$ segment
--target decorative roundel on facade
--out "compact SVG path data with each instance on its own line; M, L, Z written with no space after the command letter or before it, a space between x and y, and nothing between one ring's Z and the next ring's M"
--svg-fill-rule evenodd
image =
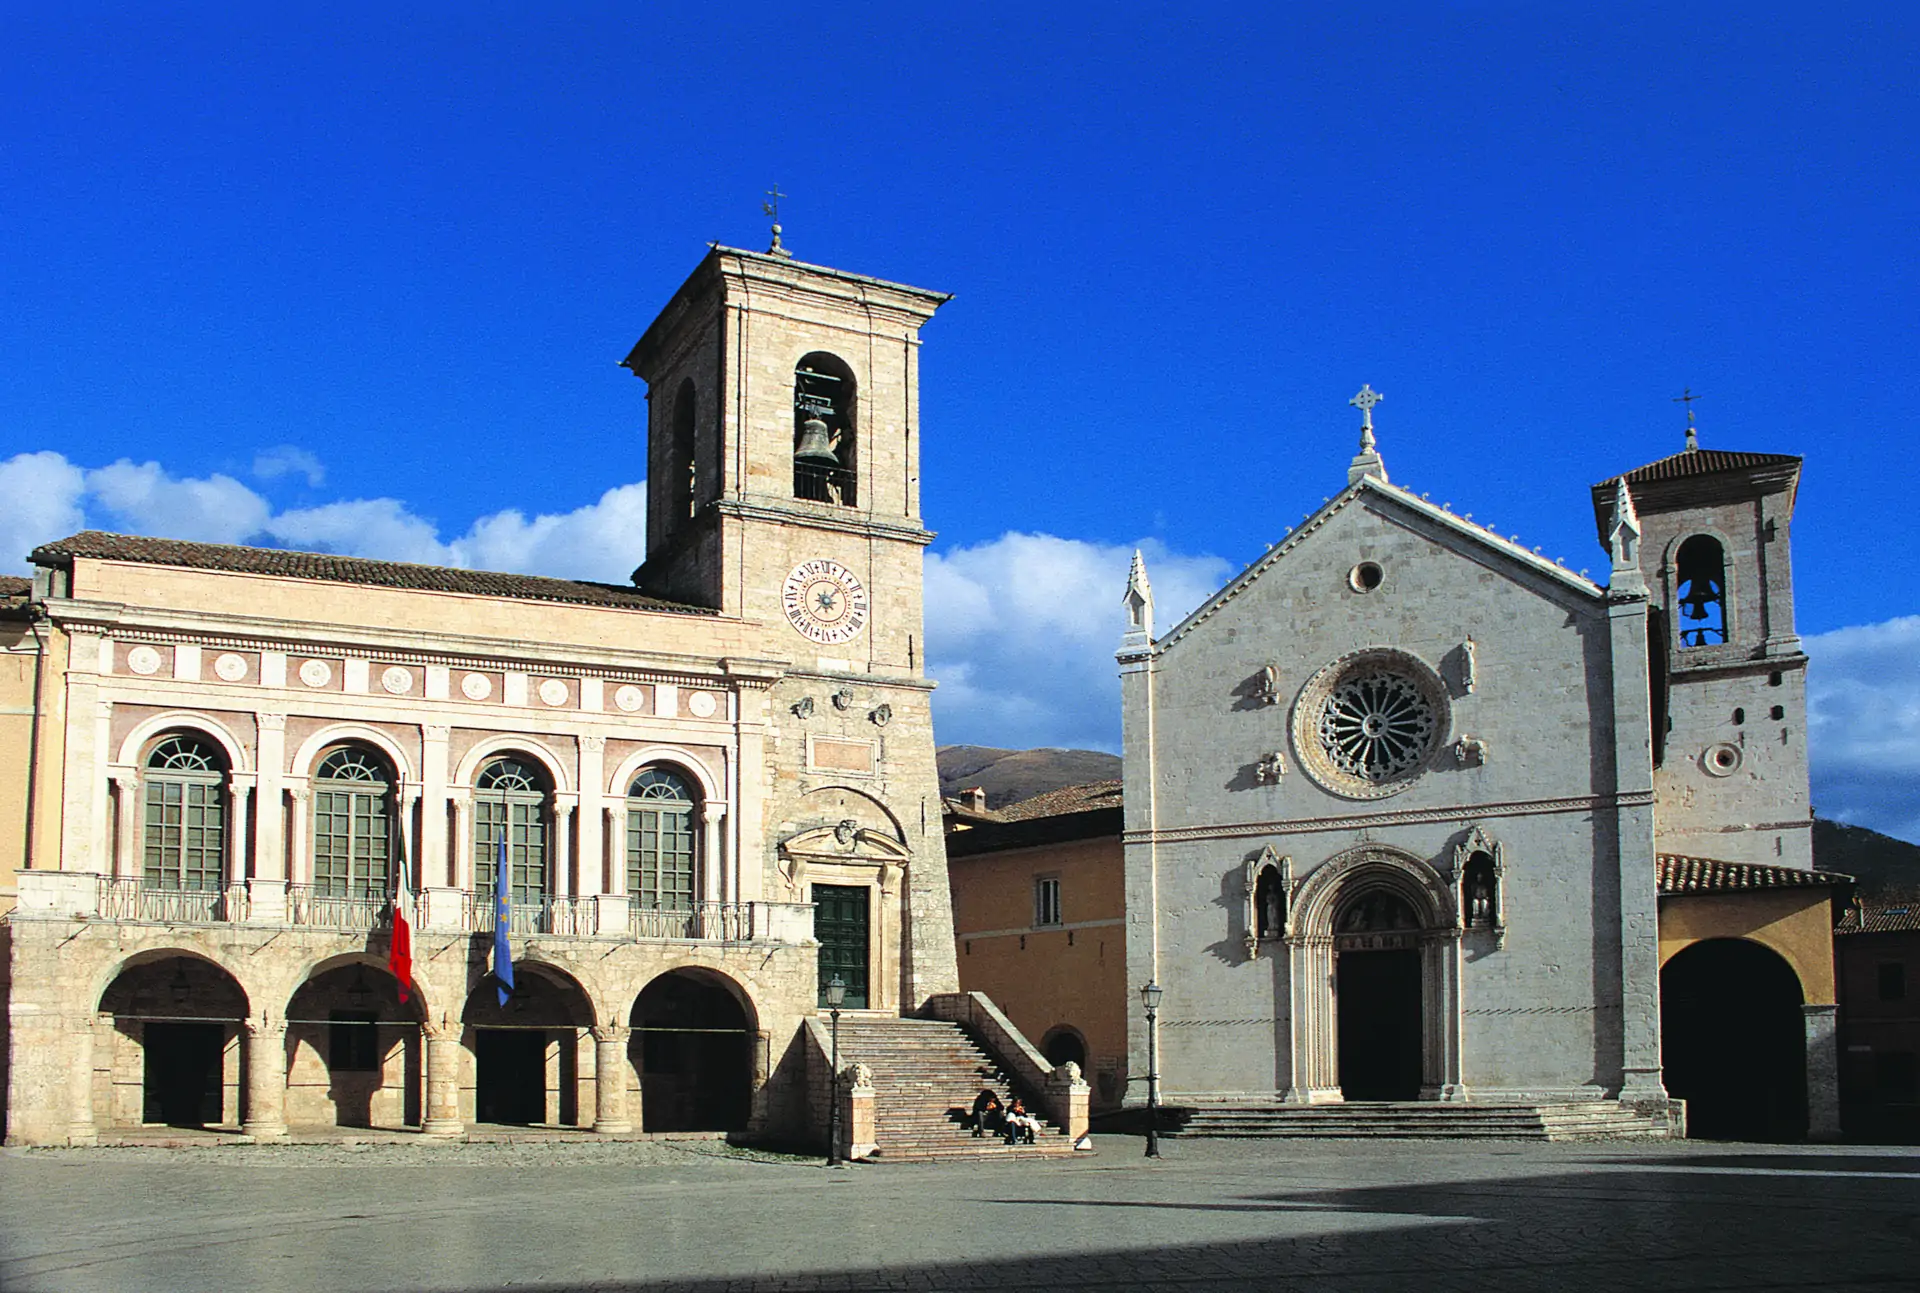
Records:
M711 692L697 691L690 694L687 701L687 708L694 717L709 718L716 713L718 706L716 698Z
M479 701L487 699L492 693L492 683L485 674L470 672L463 675L460 685L462 694L470 700Z
M162 663L162 658L157 650L150 646L143 645L132 648L128 653L126 659L127 666L132 672L142 675L150 675L158 671Z
M619 687L614 694L614 704L623 712L633 713L641 709L645 701L645 693L638 687L630 684Z
M398 666L390 666L384 670L381 676L381 686L388 694L401 695L408 693L413 687L413 676L408 669Z
M569 688L563 680L550 678L543 681L538 688L538 694L541 701L549 707L556 707L565 704L569 697Z
M1743 762L1743 752L1738 745L1726 742L1719 742L1707 747L1703 752L1700 760L1702 768L1709 776L1726 777L1739 770Z
M839 562L827 558L800 562L783 582L781 601L786 618L795 630L814 642L831 645L847 642L859 633L870 615L867 591L851 570Z
M332 667L327 661L316 659L308 659L302 663L298 671L298 675L302 683L311 688L319 688L327 686L332 677Z
M247 675L247 664L244 657L231 652L222 654L215 659L213 668L215 673L220 679L230 682L238 682Z
M1433 670L1410 653L1378 647L1355 653L1326 665L1308 681L1295 704L1292 723L1295 748L1301 766L1316 783L1340 796L1356 799L1383 798L1407 789L1446 738L1450 714L1445 686Z
M1378 588L1384 580L1384 571L1378 563L1370 561L1363 561L1354 566L1349 573L1348 580L1349 585L1355 592L1368 593Z

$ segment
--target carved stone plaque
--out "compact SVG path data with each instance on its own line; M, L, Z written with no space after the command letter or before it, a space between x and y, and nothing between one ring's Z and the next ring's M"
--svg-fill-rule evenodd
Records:
M618 688L614 695L614 703L622 712L633 713L639 711L645 704L645 693L637 686L629 684Z
M214 662L214 671L220 679L230 682L237 682L244 678L247 672L247 664L245 658L237 654L229 652L219 655Z
M132 672L142 675L150 675L158 671L162 663L162 659L158 651L150 646L141 645L135 647L128 652L126 659L127 666Z
M563 680L549 678L540 683L538 693L540 700L549 707L556 707L566 704L570 694L567 684Z
M327 686L332 678L332 667L327 661L316 659L308 659L301 664L298 675L302 683L311 688L319 688Z
M492 693L492 682L484 674L469 672L461 677L461 693L470 700L479 701L487 699Z
M694 717L705 718L713 717L717 709L717 700L711 692L697 691L690 694L687 701L688 710Z
M381 685L386 692L396 695L407 694L413 687L413 678L411 672L403 667L391 666L384 670L381 676Z

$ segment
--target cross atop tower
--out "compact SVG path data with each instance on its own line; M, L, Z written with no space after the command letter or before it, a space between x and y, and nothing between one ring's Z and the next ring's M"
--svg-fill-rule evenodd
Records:
M1369 384L1363 384L1362 390L1349 400L1349 404L1360 409L1363 414L1363 431L1370 433L1373 428L1371 417L1371 409L1384 398L1382 394L1373 391Z
M1683 396L1673 397L1672 402L1683 403L1686 407L1687 417L1686 450L1698 450L1697 431L1694 412L1691 408L1691 403L1700 397L1693 396L1689 387L1683 389Z
M763 202L763 212L772 219L771 232L771 244L767 254L789 259L792 253L782 245L781 237L782 227L779 221L778 202L787 195L779 191L777 183L766 192L769 201Z

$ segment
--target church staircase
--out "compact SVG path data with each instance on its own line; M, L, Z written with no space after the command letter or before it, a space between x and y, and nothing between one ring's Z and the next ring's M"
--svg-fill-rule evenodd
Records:
M870 1066L875 1096L877 1159L881 1162L1019 1158L1072 1154L1072 1144L1062 1127L1047 1121L1032 1092L1015 1089L993 1059L960 1025L941 1021L868 1016L841 1018L839 1038L841 1066L862 1062ZM1016 1093L1043 1122L1035 1145L1008 1145L998 1136L972 1137L968 1123L972 1102L982 1088L994 1089L1005 1106Z
M1568 1140L1667 1139L1672 1133L1665 1119L1609 1101L1534 1104L1406 1102L1354 1102L1313 1105L1258 1105L1170 1107L1162 1110L1162 1135L1187 1137L1447 1139Z

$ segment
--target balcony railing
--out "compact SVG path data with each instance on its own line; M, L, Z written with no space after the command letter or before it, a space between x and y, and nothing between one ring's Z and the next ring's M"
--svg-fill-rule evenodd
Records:
M395 899L386 894L367 894L351 895L327 893L317 886L292 884L288 886L287 909L289 924L348 930L372 930L390 927ZM409 923L417 923L410 904L407 910Z
M244 886L232 886L222 889L188 889L151 886L141 879L128 877L101 877L98 901L99 916L108 919L178 923L210 923L246 920L249 913L248 896Z
M513 902L510 912L509 933L589 936L598 933L597 906L592 898L547 898L533 903ZM494 900L490 894L485 895L468 893L466 897L466 929L476 932L492 933L496 926Z
M700 902L681 908L660 908L642 905L636 898L629 905L628 931L635 939L678 939L728 941L747 941L764 932L764 918L756 922L756 912L760 904L744 903Z

